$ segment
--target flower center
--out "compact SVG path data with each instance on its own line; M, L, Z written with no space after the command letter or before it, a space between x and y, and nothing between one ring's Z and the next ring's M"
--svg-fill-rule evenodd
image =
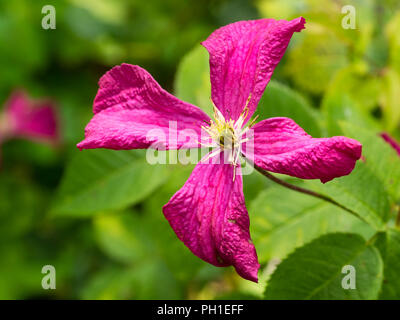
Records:
M235 134L234 130L230 127L226 127L219 135L218 142L221 147L227 149L233 149L236 147L236 143L235 141L237 140Z
M241 144L245 141L242 138L243 134L248 130L242 128L245 119L247 115L247 109L240 115L239 119L235 121L231 119L227 121L220 111L214 106L214 120L211 120L210 125L206 127L202 127L209 135L213 141L213 146L217 148L211 152L209 158L221 152L222 151L227 152L228 157L228 162L236 166L241 152Z
M224 116L214 104L214 120L211 120L209 126L202 126L203 130L208 133L211 138L213 143L210 145L204 145L207 147L217 147L207 156L206 160L213 157L223 151L224 153L224 162L227 161L234 166L240 166L239 157L242 152L242 144L253 138L249 137L245 137L245 135L255 122L258 116L252 119L248 125L244 128L244 122L247 117L249 110L248 105L251 99L251 93L247 100L242 112L236 122L232 119L226 120ZM235 180L236 168L234 170L233 180Z

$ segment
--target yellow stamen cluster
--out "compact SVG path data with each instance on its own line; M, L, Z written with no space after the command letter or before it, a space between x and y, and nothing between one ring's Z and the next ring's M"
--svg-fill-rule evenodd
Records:
M224 117L218 109L214 107L214 120L211 120L210 125L207 127L203 126L203 128L216 143L223 149L233 149L237 146L239 133L241 128L232 120L226 121Z
M208 159L218 154L223 150L229 152L228 162L235 166L239 165L238 161L242 150L241 144L248 140L243 138L244 135L254 123L255 118L245 129L243 126L245 120L248 114L248 104L251 97L249 97L245 107L239 118L235 121L231 119L230 120L226 120L222 113L214 106L214 120L211 120L209 126L202 126L203 130L210 136L213 142L212 146L217 147L209 154Z

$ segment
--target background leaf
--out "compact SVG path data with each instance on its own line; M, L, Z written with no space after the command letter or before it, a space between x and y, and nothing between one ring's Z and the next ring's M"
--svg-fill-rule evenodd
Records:
M391 209L400 197L400 162L397 154L376 132L358 127L352 124L346 123L342 123L341 127L346 136L356 139L362 143L363 147L363 155L362 159L358 161L355 168L351 174L347 176L335 179L325 184L314 181L307 181L308 187L329 196L341 204L357 213L361 218L377 230L383 230L385 222L389 221L391 217Z
M311 135L314 137L320 137L322 134L318 121L319 113L311 107L304 97L295 91L284 85L274 81L270 81L261 99L255 114L259 116L258 121L268 118L275 117L288 117L292 119L307 131Z
M164 265L156 260L151 261L146 261L146 265L139 265L128 268L112 267L104 268L101 272L94 274L88 282L86 287L82 291L81 299L104 299L108 300L113 299L161 299L168 297L171 299L177 299L181 298L179 286Z
M150 165L146 163L145 156L145 152L139 151L85 150L77 155L71 162L67 169L60 187L57 199L54 204L53 211L58 214L68 215L83 216L93 214L100 211L115 209L121 209L138 202L147 196L164 182L167 176L167 170L165 166L161 165Z
M333 78L324 94L321 106L321 109L326 118L326 123L329 136L339 135L343 135L340 125L340 121L345 121L361 127L366 127L380 129L380 123L370 115L378 106L379 94L381 90L381 83L379 78L369 76L364 69L368 67L364 63L360 66L354 65L344 68L336 73L335 77Z
M317 239L294 252L278 266L268 283L264 299L377 299L381 285L383 272L383 263L378 250L358 235L350 234L328 234ZM343 289L341 283L344 276L341 271L344 265L352 265L356 271L356 289Z
M391 132L397 128L400 121L400 76L399 72L391 69L387 69L383 77L382 82L382 89L380 98L382 106L383 114L385 122L387 129L387 131Z
M182 60L179 65L175 79L174 85L175 93L178 97L184 101L189 102L199 107L212 117L213 113L213 109L211 101L211 87L209 65L209 56L207 51L202 45L196 45Z
M325 90L336 71L339 70L348 64L348 59L346 54L347 48L345 44L330 30L325 29L323 33L319 25L307 24L307 34L301 36L302 38L288 55L285 67L285 71L295 82L297 86L314 94L322 93Z
M358 161L355 168L350 175L335 179L325 184L322 184L316 181L311 181L307 182L310 188L330 197L345 207L353 211L359 217L375 229L380 230L384 228L384 221L389 220L390 205L389 196L385 190L383 183L379 179L371 170L368 166L361 161Z
M376 242L376 245L380 252L384 262L384 277L383 281L382 288L379 298L387 300L391 299L400 300L400 279L398 276L398 270L400 270L400 230L390 229L386 232L380 233Z
M364 111L358 108L354 100L350 96L345 93L340 91L341 92L336 92L328 93L324 98L322 106L322 111L325 116L328 136L333 136L344 135L340 125L342 121L350 122L357 126L364 127L369 127L378 130L380 126Z
M272 259L282 259L296 248L299 247L324 234L335 232L349 232L358 233L367 239L372 236L374 230L364 222L347 212L325 201L290 190L284 188L280 186L273 186L261 192L250 204L249 211L251 218L251 232L252 238L257 250L260 261L265 262ZM304 183L299 183L298 186L304 186Z
M400 199L400 163L398 155L394 149L388 144L375 132L365 128L361 128L348 123L343 123L342 126L343 130L347 136L356 139L362 143L363 147L363 155L365 158L365 164L369 169L372 172L379 178L383 185L386 192L391 196L392 202L396 201Z

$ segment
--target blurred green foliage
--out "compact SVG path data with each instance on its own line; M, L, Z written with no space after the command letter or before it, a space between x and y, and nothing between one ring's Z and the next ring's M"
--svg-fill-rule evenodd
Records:
M13 88L24 87L35 97L48 96L55 100L60 114L63 144L57 148L21 140L9 141L1 146L0 192L0 298L99 299L243 299L262 298L265 290L267 298L400 298L399 278L394 270L399 266L400 249L398 232L395 228L395 215L400 199L400 162L394 151L376 135L385 130L400 139L400 6L397 1L344 1L316 0L199 1L55 0L57 30L43 30L41 8L49 1L0 1L0 101L5 101ZM359 162L353 174L324 185L318 182L293 179L288 181L325 193L357 214L352 215L333 206L272 184L256 172L244 178L244 191L251 222L251 232L262 266L258 285L242 279L231 268L216 268L195 257L176 237L160 209L184 183L192 170L192 165L151 166L145 162L144 152L96 150L79 153L75 146L83 137L84 128L91 116L91 108L99 77L114 65L124 62L141 65L167 90L209 112L211 108L207 51L199 45L215 28L234 21L261 18L291 19L300 15L306 18L306 29L295 35L260 103L257 113L261 119L277 116L291 117L312 135L318 137L344 134L362 141L366 162ZM349 259L369 274L360 280L360 291L344 295L328 280L330 273L340 272L336 266ZM46 264L54 265L57 272L57 290L43 290L41 269ZM341 8L349 3L356 8L357 29L343 29ZM310 282L299 291L287 289L310 279L299 275L302 269L321 270L318 276L321 282ZM375 247L368 241L375 232L379 232ZM303 262L308 259L315 259L313 268ZM333 247L332 252L324 257L325 247ZM276 272L271 272L282 259ZM325 290L313 291L322 285ZM325 260L327 268L320 268Z

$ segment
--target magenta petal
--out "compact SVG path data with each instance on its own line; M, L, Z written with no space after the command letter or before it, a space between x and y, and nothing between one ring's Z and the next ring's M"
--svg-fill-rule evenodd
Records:
M362 145L358 141L346 137L338 136L327 138L313 138L292 120L288 118L269 118L258 123L253 127L254 133L254 150L249 148L245 152L246 157L252 160L258 166L265 170L288 175L304 179L319 179L324 183L338 177L349 174L354 168L356 162L361 156Z
M299 32L304 28L305 20L301 17L290 21L266 19L237 22L223 27L212 33L207 40L202 43L210 55L210 67L212 90L212 100L226 118L236 120L243 110L250 95L248 120L254 112L267 84L271 77L275 68L280 61L294 32Z
M190 148L199 146L198 142L201 132L201 126L211 119L200 109L188 103L183 102L164 90L160 86L147 71L138 66L123 64L108 71L99 81L99 89L94 102L94 116L85 129L85 139L77 145L80 149L97 148L125 149L146 148L156 143L158 148L175 149L183 147Z
M8 126L6 134L10 136L22 137L35 140L47 140L55 143L58 140L57 119L53 104L51 101L33 101L28 98L27 94L22 91L16 91L10 98L6 104L5 116L8 121Z
M233 265L240 276L246 279L257 282L257 274L259 267L256 251L249 234L249 219L244 200L242 181L242 177L238 172L233 182L233 166L229 164L207 164L199 163L185 184L170 200L163 208L164 214L180 240L196 255L202 259L216 266L226 266Z
M380 133L381 137L390 145L391 145L394 149L399 155L400 157L400 144L395 140L389 134L385 133Z

